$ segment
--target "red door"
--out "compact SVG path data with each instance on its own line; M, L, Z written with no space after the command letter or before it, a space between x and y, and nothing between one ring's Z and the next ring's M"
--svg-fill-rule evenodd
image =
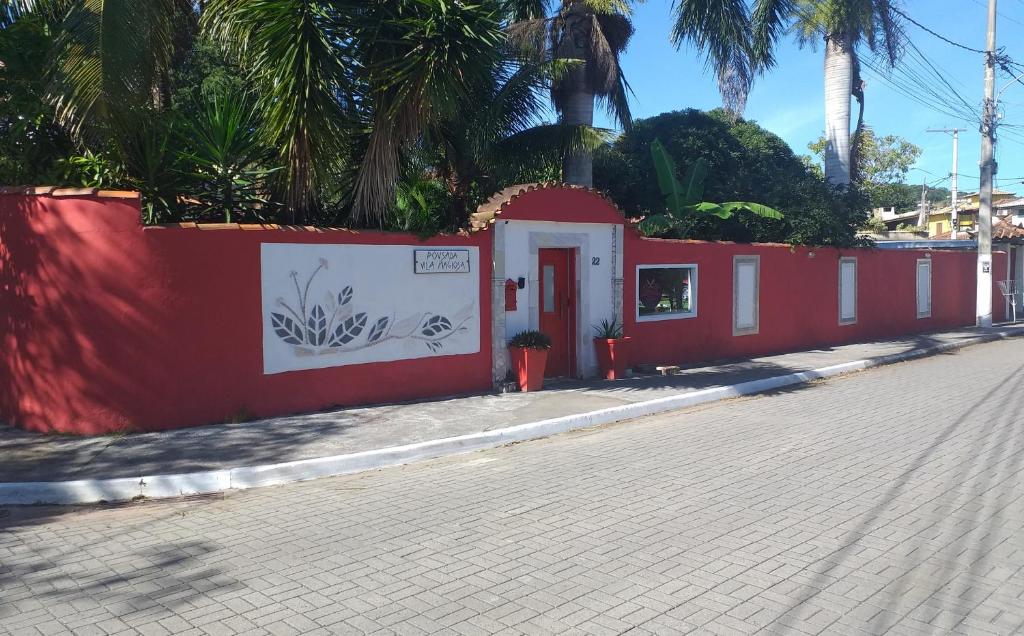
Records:
M538 254L539 264L539 321L540 331L551 337L552 347L549 354L545 372L545 377L570 377L575 375L575 337L576 319L575 286L575 255L572 249L540 249Z

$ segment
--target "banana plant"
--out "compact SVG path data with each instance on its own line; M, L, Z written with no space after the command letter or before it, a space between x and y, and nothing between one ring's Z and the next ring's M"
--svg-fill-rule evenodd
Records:
M722 219L729 219L738 211L745 211L764 218L783 219L782 213L766 205L749 202L734 202L714 203L702 201L709 169L707 163L703 158L698 158L686 173L681 183L677 177L677 168L674 161L660 141L656 139L651 143L651 152L660 190L665 198L665 212L647 216L640 222L640 230L647 236L665 233L679 226L686 217L692 215L712 215Z

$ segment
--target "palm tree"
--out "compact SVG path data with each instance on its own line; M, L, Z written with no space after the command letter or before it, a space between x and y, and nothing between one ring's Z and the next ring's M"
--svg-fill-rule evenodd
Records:
M835 185L850 184L855 159L851 154L851 96L857 97L861 107L857 130L863 122L863 93L859 73L858 49L865 45L870 52L880 54L892 66L899 60L902 31L892 0L756 0L752 14L743 0L680 0L677 5L673 36L678 47L684 40L692 40L705 54L709 63L718 73L722 89L723 78L740 77L742 81L724 85L739 92L744 99L755 73L774 66L773 50L780 36L792 28L801 46L824 42L825 120L825 177Z
M330 10L324 3L307 0L208 0L201 21L202 26L247 73L249 82L258 98L256 105L267 142L278 151L278 162L283 166L278 186L294 223L304 224L316 205L316 191L330 176L330 168L344 147L349 110L342 96L351 95L353 82L340 42L352 34L339 26L349 18L343 11L348 8L343 2L334 3Z
M627 96L629 88L620 65L620 58L634 32L630 17L633 3L628 0L564 0L550 19L535 17L513 25L512 32L518 41L547 51L555 60L575 60L580 62L552 83L551 97L562 123L568 126L592 128L596 100L603 101L609 112L625 130L632 126ZM563 158L563 180L568 183L589 186L593 184L592 149L584 147L566 153ZM534 16L542 15L547 3L535 2L531 10Z
M353 224L381 226L395 201L395 191L408 151L452 122L473 123L471 156L484 157L485 147L517 135L518 147L530 147L530 125L539 108L537 100L523 98L538 86L512 57L503 25L512 19L536 17L543 9L543 0L204 0L146 0L0 0L0 26L29 11L45 14L60 34L54 56L52 97L66 127L101 137L124 137L120 145L146 161L143 177L163 172L158 159L166 155L168 134L150 124L166 118L168 86L180 50L192 47L197 37L219 44L224 55L243 72L245 84L257 98L254 105L263 141L276 150L275 199L284 201L293 223L304 223L321 208L325 196L344 188L349 194L332 197L336 203L349 206ZM564 145L571 150L596 145L595 136L572 131ZM625 45L623 35L595 38L599 45L617 52ZM591 18L615 25L622 21L602 14Z
M436 174L447 186L453 202L449 227L457 227L466 221L475 195L488 194L508 184L520 182L525 174L532 178L546 166L556 166L563 156L590 151L612 140L608 131L587 126L545 122L542 118L550 85L578 65L575 61L523 58L512 53L498 63L484 84L474 89L474 104L457 117L444 119L431 126L424 134L424 147L437 149Z
M126 0L5 0L1 24L30 11L45 16L56 34L52 56L50 98L56 106L59 123L78 138L93 138L117 131L133 120L133 114L143 109L164 107L169 99L169 79L171 71L191 45L191 40L196 31L198 17L190 0L154 0L142 3Z
M477 73L487 73L503 39L497 19L505 4L497 0L458 2L447 0L209 0L197 3L191 0L0 0L0 26L29 11L44 13L59 32L53 58L53 96L62 124L77 132L134 135L152 111L166 108L165 88L180 48L188 49L197 30L221 45L226 56L240 66L258 99L255 105L266 141L279 150L279 194L291 212L293 222L303 223L318 204L318 193L336 175L339 157L352 156L354 147L365 149L354 183L351 218L358 224L380 225L394 197L403 148L417 139L429 121L459 110Z
M369 133L353 194L352 217L357 223L383 225L389 208L394 204L396 187L402 172L402 152L440 122L467 117L479 104L475 89L487 83L502 53L505 37L501 29L501 5L496 2L453 2L449 0L403 0L384 2L377 0L357 15L360 25L353 39L353 52L360 65L361 104L367 107Z

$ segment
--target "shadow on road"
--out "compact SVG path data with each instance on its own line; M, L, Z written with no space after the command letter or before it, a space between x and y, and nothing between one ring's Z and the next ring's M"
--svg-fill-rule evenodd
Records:
M906 573L873 596L872 603L889 609L876 615L867 629L869 633L882 633L892 626L892 618L904 614L925 599L912 597L915 575L928 578L930 589L938 589L949 604L980 603L987 595L977 580L998 564L992 554L993 544L1004 521L1004 509L1019 493L1021 468L1024 463L1024 435L1019 430L1024 424L1024 364L1014 370L1003 383L996 385L965 408L960 416L939 433L927 448L914 457L910 465L882 495L871 509L862 515L860 522L840 539L843 547L823 559L831 565L816 574L798 596L805 601L830 586L837 576L852 569L857 555L869 545L868 537L881 526L890 523L893 518L918 513L930 519L929 526L901 545L902 561L891 562L891 567ZM936 498L924 501L912 500L914 480L927 480L931 477L923 472L931 463L940 461L942 452L953 439L965 435L971 436L970 452L965 454L959 444L955 450L958 463L944 473L941 485L930 481L929 490L940 493ZM978 415L984 405L985 416Z

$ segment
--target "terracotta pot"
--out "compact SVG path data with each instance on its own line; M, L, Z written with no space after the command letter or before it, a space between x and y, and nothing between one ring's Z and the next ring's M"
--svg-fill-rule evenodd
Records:
M536 391L543 389L545 367L548 354L548 350L513 347L509 348L512 366L517 378L521 392Z
M594 342L601 375L607 379L620 379L625 377L629 364L629 358L631 337L625 337L618 339L595 338Z

